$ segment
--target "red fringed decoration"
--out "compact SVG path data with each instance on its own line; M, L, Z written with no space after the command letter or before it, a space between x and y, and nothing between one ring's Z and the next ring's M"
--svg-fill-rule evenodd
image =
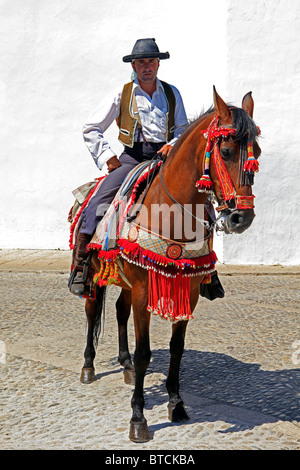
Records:
M190 277L184 276L181 272L175 277L167 277L153 270L149 270L148 305L148 311L165 319L169 319L173 322L193 319L190 307Z
M257 159L255 159L253 152L253 145L250 141L248 144L248 158L244 164L243 170L248 173L251 173L258 172L259 168L259 163Z
M259 170L259 164L258 160L257 160L253 157L246 160L246 162L244 164L244 168L243 168L245 172L251 173L258 172Z
M211 152L207 150L205 161L204 172L203 176L196 183L196 188L197 186L199 192L205 192L210 193L213 187L212 182L210 176L210 164Z
M118 239L119 248L107 251L102 250L97 246L89 245L90 250L94 248L99 250L100 268L99 272L94 275L93 280L94 284L101 286L120 283L119 272L117 258L120 256L129 262L148 270L148 277L149 281L148 290L148 310L154 314L160 316L165 319L169 319L173 322L184 320L188 320L193 318L190 307L190 280L192 276L200 275L204 275L207 283L210 278L209 274L215 270L215 264L217 260L216 253L212 251L208 254L201 257L190 259L179 259L175 260L158 254L146 249L140 247L138 243L131 242L126 239Z
M185 259L181 258L176 260L162 256L149 250L140 247L138 243L132 243L125 239L119 239L118 244L120 248L120 255L127 261L147 269L156 270L168 277L176 277L181 271L188 276L205 274L210 273L217 260L216 254L213 250L207 255L197 258Z
M212 182L210 176L204 174L196 183L196 187L197 187L199 192L210 192L212 189Z
M211 123L208 129L206 130L201 131L204 136L208 141L208 145L210 145L210 142L221 137L226 138L228 138L232 136L236 133L236 129L232 128L228 128L222 127L223 126L218 127L217 122L218 120L216 116Z
M125 260L148 270L149 281L148 290L148 310L155 314L172 321L188 320L193 318L189 304L190 294L190 277L198 275L207 275L215 270L215 265L217 258L213 250L207 255L198 258L188 259L178 259L176 260L165 257L140 247L137 243L132 243L125 239L119 239L118 244L120 247L120 254Z

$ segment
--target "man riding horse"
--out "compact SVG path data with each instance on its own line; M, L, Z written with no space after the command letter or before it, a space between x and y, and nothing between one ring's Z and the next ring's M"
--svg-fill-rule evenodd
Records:
M162 158L167 158L173 146L187 126L187 118L181 95L177 88L158 79L157 75L161 59L166 59L170 56L168 52L161 53L154 39L147 38L137 40L131 54L123 57L123 62L131 62L135 77L132 81L116 92L107 97L100 105L84 126L83 133L85 142L97 166L101 170L106 163L108 173L101 185L100 189L91 199L86 207L82 212L73 253L73 262L74 270L71 274L69 285L71 293L81 297L85 291L85 274L89 266L89 257L87 251L87 247L99 223L128 173L141 162L152 159L155 155L160 154ZM119 128L119 140L124 144L124 150L118 159L103 135L115 119ZM211 276L211 283L202 287L202 295L212 300L217 297L224 297L224 292L216 272Z

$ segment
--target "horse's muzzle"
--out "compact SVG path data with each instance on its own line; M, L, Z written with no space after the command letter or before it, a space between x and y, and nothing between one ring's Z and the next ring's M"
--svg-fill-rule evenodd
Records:
M223 220L225 231L231 233L235 233L239 234L242 233L250 227L255 216L255 212L251 209L247 209L243 210L241 209L231 211Z

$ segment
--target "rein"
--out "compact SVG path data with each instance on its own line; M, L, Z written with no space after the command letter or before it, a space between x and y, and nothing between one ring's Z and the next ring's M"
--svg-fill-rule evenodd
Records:
M162 171L162 166L161 166L159 171L159 175L161 182L163 188L165 192L170 199L171 201L180 206L183 211L187 213L191 216L198 222L199 222L209 231L213 230L213 226L207 221L206 220L197 218L194 214L193 214L185 207L174 198L169 192L165 184L162 174L161 169Z

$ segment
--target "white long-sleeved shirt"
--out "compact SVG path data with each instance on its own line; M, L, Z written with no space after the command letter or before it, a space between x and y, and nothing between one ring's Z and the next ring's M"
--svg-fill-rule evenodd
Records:
M119 115L120 109L120 103L123 87L116 90L104 99L90 117L83 127L83 132L84 140L98 168L101 170L104 164L111 158L116 155L104 137L104 133ZM136 78L133 84L133 92L135 93L138 110L142 126L142 131L146 141L158 143L166 141L166 122L167 104L162 85L158 78L156 89L151 98L146 92L141 89ZM174 120L174 138L168 144L173 145L186 128L187 118L181 95L177 88L170 84L175 95L176 101ZM135 141L138 141L138 130L136 130Z

